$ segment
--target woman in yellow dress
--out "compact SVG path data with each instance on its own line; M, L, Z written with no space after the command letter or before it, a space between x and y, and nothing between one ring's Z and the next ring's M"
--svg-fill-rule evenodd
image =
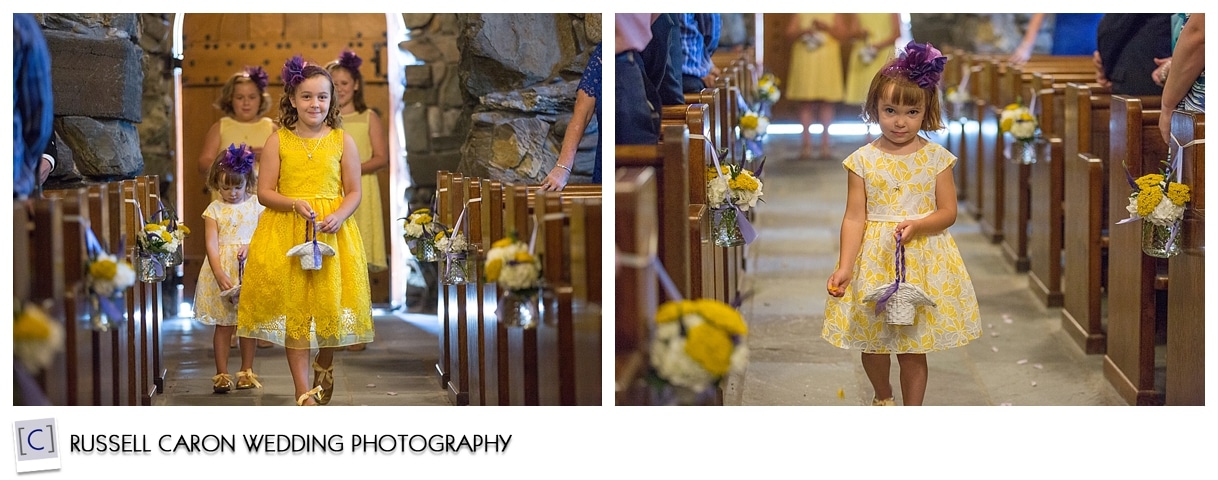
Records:
M364 80L359 69L363 60L351 50L344 50L338 60L328 63L326 67L334 81L336 100L342 117L344 130L355 140L361 163L361 183L363 199L355 212L354 217L362 235L369 272L379 272L387 269L386 244L378 172L388 166L387 141L380 119L375 110L369 108L364 99ZM348 351L361 351L367 348L363 343L349 346Z
M836 113L836 104L842 101L844 93L844 79L839 43L848 35L845 14L823 13L802 13L792 15L787 31L787 37L793 42L787 91L783 92L788 100L802 102L800 112L801 122L803 126L801 158L810 158L812 154L810 126L815 115L824 128L820 138L819 158L826 158L830 156L828 129Z
M333 354L336 349L374 340L367 267L362 239L356 222L346 222L361 202L360 162L354 140L341 129L342 123L334 97L333 81L326 70L295 55L283 68L285 91L280 103L280 130L266 141L258 185L258 200L266 207L251 240L243 288L245 293L238 307L238 335L263 339L284 345L298 405L329 404L334 391ZM334 256L321 256L319 270L304 270L301 259L286 253L315 231L316 239L337 251ZM320 348L312 364L314 379L309 387L309 355L313 347Z
M896 40L900 37L900 16L896 13L859 13L850 15L847 22L853 49L848 60L845 95L843 102L848 105L863 106L871 83L879 69L889 60L894 57ZM871 141L869 129L866 140Z

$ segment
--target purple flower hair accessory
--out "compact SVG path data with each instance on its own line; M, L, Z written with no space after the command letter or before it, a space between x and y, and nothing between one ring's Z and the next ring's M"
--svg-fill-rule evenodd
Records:
M285 63L281 73L284 83L289 86L294 88L305 79L303 74L303 70L306 65L306 63L301 55L294 56Z
M227 148L224 157L220 163L221 167L231 172L241 175L248 174L253 168L255 155L252 149L248 147L244 142L239 146L232 144Z
M244 70L245 76L251 79L260 90L265 90L269 80L269 76L261 66L247 66Z
M362 64L362 60L353 50L345 49L340 55L338 62L339 65L348 70L353 72L357 72Z
M898 58L885 67L884 74L889 75L898 73L902 74L923 88L932 88L938 84L945 67L947 58L937 49L933 47L930 43L922 44L910 41Z

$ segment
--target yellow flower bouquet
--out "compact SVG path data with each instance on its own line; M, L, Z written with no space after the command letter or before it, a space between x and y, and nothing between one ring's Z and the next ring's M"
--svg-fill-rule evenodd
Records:
M656 314L656 324L650 351L650 363L654 376L665 383L697 393L716 385L729 373L742 371L748 360L748 350L743 341L748 329L741 314L735 309L720 301L708 299L671 301L661 305Z
M436 234L445 231L445 226L435 221L432 211L428 207L415 210L408 217L400 218L403 222L404 237L412 253L419 261L430 262L439 260L439 251L435 243Z
M24 303L14 297L14 328L13 347L14 359L33 375L41 371L53 364L55 354L63 350L64 344L64 327L58 322L51 319L44 310L33 303Z
M532 328L537 326L541 319L539 302L542 283L542 269L540 261L533 253L527 244L517 239L513 231L509 236L494 242L488 252L484 270L485 280L490 283L497 283L504 291L498 302L497 313L501 322L510 327Z
M707 188L707 201L712 211L712 235L717 246L730 247L751 243L756 233L745 217L740 214L755 206L763 194L762 183L752 172L738 164L728 164L717 167L709 167L706 174Z
M1143 251L1149 255L1162 258L1169 258L1179 252L1179 246L1175 241L1185 209L1185 204L1191 200L1191 188L1187 185L1171 179L1172 165L1168 164L1164 173L1152 173L1143 175L1135 180L1129 176L1132 189L1127 207L1130 217L1117 223L1128 223L1139 219L1143 220Z
M771 105L777 102L781 97L781 92L778 86L780 83L779 79L771 72L766 72L758 79L756 96L760 102L767 103Z
M1001 113L999 125L1001 132L1010 134L1016 141L1007 145L1006 155L1008 159L1026 164L1036 163L1036 150L1034 144L1037 138L1038 128L1038 123L1030 108L1017 102L1007 105Z
M750 141L760 141L767 131L769 124L769 118L754 112L746 112L740 119L738 124L743 138Z

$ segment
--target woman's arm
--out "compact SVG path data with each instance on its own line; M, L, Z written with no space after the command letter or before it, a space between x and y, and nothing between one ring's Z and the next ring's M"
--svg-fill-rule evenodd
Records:
M389 162L387 148L387 138L378 115L375 110L369 109L369 124L368 131L370 139L372 154L369 160L361 164L361 174L373 174L388 166Z
M1193 83L1204 70L1205 55L1204 38L1204 13L1195 13L1191 15L1181 31L1172 55L1172 66L1163 90L1159 126L1164 141L1170 145L1171 117L1172 113L1191 88Z
M336 210L319 221L317 225L319 230L324 233L336 233L344 222L355 210L358 206L362 197L360 167L358 152L353 139L349 134L343 133L343 139L344 145L342 158L340 164L342 181L344 193L342 202Z
M560 191L568 184L574 165L576 151L595 109L597 98L589 95L584 90L578 90L573 114L565 132L560 152L555 165L541 184L542 190L555 191Z
M895 46L895 45L901 34L900 15L896 13L890 14L890 28L891 34L889 37L876 40L871 45L877 49L882 48Z
M1016 64L1023 64L1030 58L1036 39L1043 23L1044 18L1046 14L1042 13L1035 13L1030 19L1027 30L1021 42L1008 59L1009 62Z
M217 120L209 129L205 136L201 152L198 158L198 172L204 177L206 177L220 150L220 132L219 134L220 124Z

